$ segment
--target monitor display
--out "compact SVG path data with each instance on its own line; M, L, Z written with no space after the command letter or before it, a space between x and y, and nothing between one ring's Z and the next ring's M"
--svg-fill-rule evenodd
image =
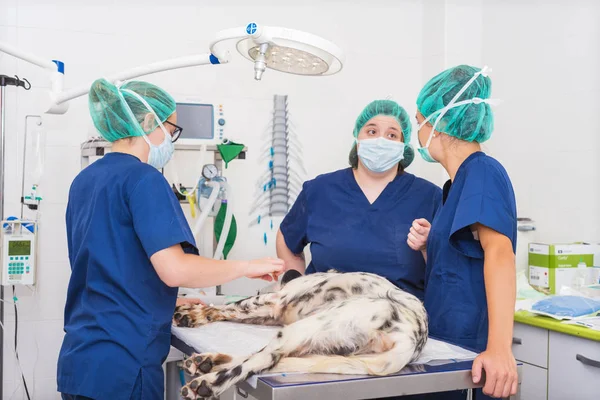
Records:
M20 240L16 241L12 240L8 242L8 256L27 256L31 255L31 241L25 240Z
M214 109L213 105L205 104L178 103L176 106L177 118L177 125L183 128L181 136L182 139L202 139L207 140L214 139Z

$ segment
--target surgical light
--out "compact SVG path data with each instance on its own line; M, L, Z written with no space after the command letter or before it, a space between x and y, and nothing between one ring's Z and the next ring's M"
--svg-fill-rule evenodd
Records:
M214 54L218 54L221 43L228 40L238 39L236 46L240 55L255 63L255 80L261 80L263 72L268 68L282 72L300 75L329 75L339 72L342 68L344 60L344 54L336 45L320 37L304 32L285 28L261 26L251 23L246 26L244 34L240 36L234 29L221 32L211 46L211 50Z
M344 54L336 45L320 37L308 33L286 28L270 27L250 23L246 26L220 31L210 45L210 53L177 58L134 68L106 77L110 81L116 83L154 73L170 70L208 64L215 65L227 63L231 59L227 44L233 41L238 52L245 58L254 63L254 79L261 80L266 68L297 75L314 76L325 76L335 74L343 68ZM68 101L87 94L90 89L91 83L63 91L65 67L63 62L56 60L46 60L19 50L5 43L0 42L0 52L4 52L41 67L49 71L51 86L49 101L46 113L55 114L64 114L68 109Z

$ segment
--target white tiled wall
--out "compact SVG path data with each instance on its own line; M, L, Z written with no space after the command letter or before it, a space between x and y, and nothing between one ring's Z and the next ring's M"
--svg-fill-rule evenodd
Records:
M576 0L568 2L458 0L355 1L309 0L288 5L271 0L216 2L177 0L167 2L155 0L88 1L2 0L0 7L0 39L45 58L57 58L66 62L66 88L77 86L101 76L146 63L206 51L209 40L221 29L244 25L249 21L304 30L330 39L345 50L347 58L343 73L327 78L300 78L267 71L260 83L253 81L252 65L237 56L231 64L214 67L199 67L163 73L143 78L160 85L178 97L191 96L209 102L222 102L227 106L229 137L250 147L247 161L233 161L225 172L236 193L234 209L240 232L230 258L252 258L274 254L273 232L266 247L262 241L262 228L246 229L254 182L263 169L254 150L261 148L263 128L268 124L273 94L289 94L290 116L303 143L308 177L346 166L354 120L366 102L391 95L414 116L416 94L425 81L443 68L460 63L487 64L493 67L494 95L506 101L498 110L496 134L485 147L505 164L516 186L519 214L538 221L538 237L551 240L599 240L598 138L594 117L599 105L599 8L595 1ZM35 388L35 399L55 399L55 366L62 335L62 314L69 274L65 239L64 212L69 184L79 170L79 145L87 137L90 126L85 97L71 102L68 114L42 117L47 139L40 245L40 270L36 295L20 288L19 342L20 358L30 389ZM42 70L0 53L0 73L28 78L35 87L30 91L7 89L7 159L6 216L19 213L21 149L25 114L40 114L48 80ZM14 334L14 314L7 308L5 320L3 399L23 397L11 347ZM441 184L445 176L438 165L427 165L418 158L410 171ZM260 284L245 280L224 286L226 291L250 294Z

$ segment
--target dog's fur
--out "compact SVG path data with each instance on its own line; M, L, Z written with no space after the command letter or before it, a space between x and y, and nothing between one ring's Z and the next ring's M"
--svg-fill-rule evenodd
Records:
M283 326L274 339L262 350L248 357L237 359L221 354L195 354L183 364L187 372L196 378L183 387L181 392L184 399L199 399L216 397L233 385L253 375L268 372L296 372L386 375L397 372L420 355L428 336L427 316L421 301L414 296L399 289L382 277L367 273L339 273L332 271L299 277L285 284L280 291L256 296L228 305L216 307L186 305L176 308L173 320L176 326L195 327L217 321L229 321L260 325Z

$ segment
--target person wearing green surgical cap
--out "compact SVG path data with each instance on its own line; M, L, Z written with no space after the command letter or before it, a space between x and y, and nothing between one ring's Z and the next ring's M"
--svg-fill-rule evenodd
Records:
M352 133L356 141L350 154L350 167L326 174L306 182L295 203L281 224L277 235L276 246L278 256L285 261L286 267L308 274L334 269L344 272L360 271L374 273L385 277L399 287L423 299L425 267L424 252L412 250L405 240L415 219L433 219L441 200L441 188L406 171L415 155L409 143L411 135L410 119L403 107L391 100L376 100L366 105L356 120ZM307 267L302 252L309 243L313 260Z
M424 302L429 318L429 334L458 345L477 350L480 354L473 363L472 376L474 383L480 382L484 369L487 377L482 392L477 394L477 398L506 398L516 393L518 384L516 365L511 349L512 345L516 279L515 255L517 234L517 218L515 194L509 177L505 169L498 161L482 152L480 144L491 138L494 126L494 115L491 107L498 101L491 98L492 83L486 67L480 69L466 65L460 65L444 71L425 84L417 99L417 112L419 153L427 162L440 163L450 177L443 188L443 204L432 223L427 237L419 235L420 240L426 240L427 267ZM425 396L426 399L466 399L466 391Z
M223 261L199 257L193 236L178 200L160 171L173 155L174 144L183 129L177 126L176 103L169 94L157 86L144 82L133 81L118 86L104 79L93 82L89 95L89 110L94 124L100 134L112 144L112 151L80 172L70 187L66 216L68 250L71 272L64 314L65 335L59 357L57 375L58 390L64 399L125 400L158 399L164 397L162 364L169 353L172 321L182 327L193 323L180 308L200 300L177 299L178 286L197 288L216 286L241 277L261 278L269 281L284 269L284 261L270 258L251 261Z
M399 173L409 166L414 158L414 150L410 144L411 132L412 128L408 114L399 104L390 100L376 100L367 105L356 121L353 133L356 140L362 140L360 159L364 166L374 172L383 172L391 169L391 165L397 165ZM396 135L386 137L367 135L363 135L359 138L362 129L369 123L374 124L376 119L384 119L393 120L399 127L403 137ZM352 168L358 168L359 162L358 143L355 143L352 148L349 159ZM368 141L375 138L375 141Z

